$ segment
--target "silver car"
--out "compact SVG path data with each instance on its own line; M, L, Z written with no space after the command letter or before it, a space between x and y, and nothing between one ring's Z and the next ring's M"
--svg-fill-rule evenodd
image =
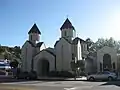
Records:
M108 81L116 80L117 79L117 75L115 73L107 71L103 72L99 72L95 74L92 74L87 76L87 80L93 81L96 80L110 80Z

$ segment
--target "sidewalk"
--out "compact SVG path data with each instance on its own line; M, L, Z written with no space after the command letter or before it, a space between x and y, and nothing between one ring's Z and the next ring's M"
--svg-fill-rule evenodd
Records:
M75 80L75 78L67 78L55 77L38 77L39 81L40 80L52 81L61 80L59 81L64 81ZM82 77L80 78L76 78L76 80L79 80L84 81L88 79L86 77Z
M75 80L75 78L67 78L55 77L38 77L38 81L39 80L52 81L58 81L56 80L61 81L70 81ZM87 79L87 77L78 77L80 78L76 78L76 81L86 81ZM117 81L120 81L120 76L118 76Z

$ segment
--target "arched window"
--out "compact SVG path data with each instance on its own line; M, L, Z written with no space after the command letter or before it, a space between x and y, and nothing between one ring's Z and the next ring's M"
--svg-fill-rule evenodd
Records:
M65 30L65 36L67 36L67 32Z
M112 66L111 59L111 55L107 54L104 54L103 59L103 69L108 71L111 70Z

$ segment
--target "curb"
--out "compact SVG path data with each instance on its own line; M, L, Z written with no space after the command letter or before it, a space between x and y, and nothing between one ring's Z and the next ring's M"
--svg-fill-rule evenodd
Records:
M87 81L87 79L83 79L81 78L82 79L78 78L80 79L76 78L76 80L73 78L38 78L38 80L47 81Z

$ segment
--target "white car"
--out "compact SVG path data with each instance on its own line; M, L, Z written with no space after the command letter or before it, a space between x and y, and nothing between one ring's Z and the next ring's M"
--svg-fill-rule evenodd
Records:
M99 72L95 74L92 74L87 76L87 80L93 81L96 80L110 80L108 81L116 80L117 79L117 75L115 73L107 71L103 71L105 72Z

